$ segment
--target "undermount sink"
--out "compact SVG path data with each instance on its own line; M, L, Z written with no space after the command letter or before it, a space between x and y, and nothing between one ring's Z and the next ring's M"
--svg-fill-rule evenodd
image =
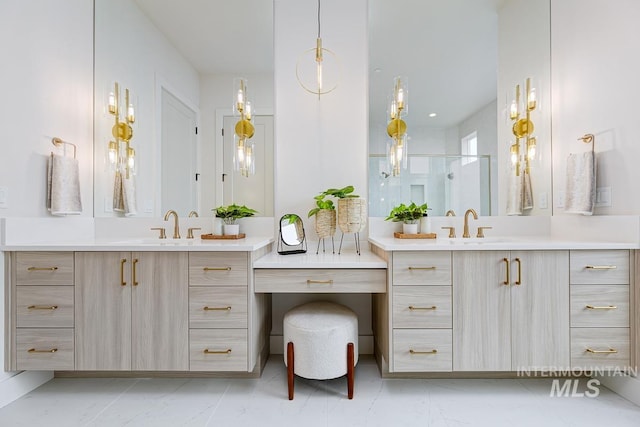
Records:
M512 239L504 237L486 237L482 238L472 237L470 238L450 238L448 239L451 244L481 244L502 243L512 241Z
M156 237L154 238L136 238L126 239L115 241L108 242L115 245L172 245L187 244L191 243L196 239L170 239L172 238L160 239Z

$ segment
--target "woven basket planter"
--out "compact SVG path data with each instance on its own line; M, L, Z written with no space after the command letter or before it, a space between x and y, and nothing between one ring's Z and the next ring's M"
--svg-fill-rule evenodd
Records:
M338 223L340 228L343 233L357 233L361 231L365 228L367 220L367 203L365 199L359 198L343 198L338 200Z
M322 239L327 237L331 237L335 234L336 228L336 211L333 209L321 209L316 213L315 218L315 229L319 239Z

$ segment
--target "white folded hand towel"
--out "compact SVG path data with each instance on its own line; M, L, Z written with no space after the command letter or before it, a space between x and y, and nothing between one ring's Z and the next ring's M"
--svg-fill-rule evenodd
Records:
M594 153L592 151L581 153L572 153L568 156L565 198L565 213L570 213L586 215L592 215L595 204L596 194L596 161Z
M76 159L51 153L47 167L47 209L54 215L62 216L67 215L78 215L82 213L82 207L79 178L79 163Z
M510 171L510 178L509 183L506 215L522 215L523 211L523 179L522 173L516 176L516 170L513 166Z

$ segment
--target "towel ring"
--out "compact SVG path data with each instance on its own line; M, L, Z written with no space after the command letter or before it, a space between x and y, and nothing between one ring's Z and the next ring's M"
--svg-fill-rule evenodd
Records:
M578 140L582 140L584 143L591 144L591 151L594 152L595 138L596 137L592 134L586 134L581 137L578 138Z
M69 145L73 147L73 156L75 160L76 158L77 147L75 144L67 142L57 137L53 137L55 138L52 138L52 144L58 147L58 146L63 145Z

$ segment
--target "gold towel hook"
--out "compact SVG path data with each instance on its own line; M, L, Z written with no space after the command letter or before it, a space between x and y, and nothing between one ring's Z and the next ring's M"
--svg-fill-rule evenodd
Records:
M592 134L586 134L581 137L578 138L578 140L582 140L585 143L589 144L589 142L592 146L591 147L592 152L594 152L595 138L596 137Z
M56 146L65 145L71 145L73 148L73 156L75 160L76 158L77 147L75 144L64 141L57 137L53 137L55 138L52 138L52 144Z

